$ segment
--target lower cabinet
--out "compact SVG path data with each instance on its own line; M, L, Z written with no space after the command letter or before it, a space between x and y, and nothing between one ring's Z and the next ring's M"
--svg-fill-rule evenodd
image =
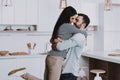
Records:
M22 57L18 58L10 58L0 59L0 79L3 80L25 80L21 78L21 77L13 75L9 76L8 75L8 74L11 70L19 68L24 67L26 68L25 72L30 73L30 74L35 76L41 79L43 79L45 64L45 57L47 56L44 55L40 55L42 56L34 57L26 57L20 58Z
M89 61L89 70L96 69L102 69L106 71L105 73L99 75L102 77L102 80L120 80L120 64L110 62L96 59L90 58ZM94 80L94 78L96 75L92 73L90 73L89 76L89 80Z

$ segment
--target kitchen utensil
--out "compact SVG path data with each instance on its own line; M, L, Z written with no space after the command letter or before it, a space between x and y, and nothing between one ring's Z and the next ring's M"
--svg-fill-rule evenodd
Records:
M28 50L29 49L33 48L31 47L31 43L29 43L31 42L27 43Z
M33 48L33 50L36 46L36 43L34 43Z

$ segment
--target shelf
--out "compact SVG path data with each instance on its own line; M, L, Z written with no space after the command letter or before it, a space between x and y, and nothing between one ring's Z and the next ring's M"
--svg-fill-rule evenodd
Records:
M112 6L120 6L120 4L116 3L112 3Z
M0 32L24 32L37 31L37 25L14 25L10 24L2 25L1 23L0 28Z
M52 32L48 32L34 31L11 31L13 32L9 31L5 32L6 31L0 31L0 36L8 36L6 37L11 36L51 36L52 34Z

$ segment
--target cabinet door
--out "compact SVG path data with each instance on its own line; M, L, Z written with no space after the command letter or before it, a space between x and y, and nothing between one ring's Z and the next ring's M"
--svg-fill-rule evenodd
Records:
M27 16L26 14L27 18L27 24L36 25L38 24L38 0L27 0Z
M25 13L27 13L26 6L27 0L14 0L14 10L15 16L14 14L15 21L14 19L16 25L17 24L26 24L27 23L26 18L27 18L27 14Z
M44 64L45 60L45 57L40 56L42 57L38 58L28 58L24 59L26 58L22 59L17 59L17 64L16 62L18 68L19 67L26 67L27 68L26 71L27 72L41 79L43 79L44 69L45 62Z
M47 0L49 1L43 0L39 0L39 26L38 30L41 31L52 31L57 20L60 14L61 9L60 11L59 7L59 0ZM54 6L53 4L54 2Z
M2 9L1 7L1 23L4 24L14 24L14 9L13 5L11 6L2 6L1 4ZM14 2L13 1L13 3L14 3Z
M2 22L2 5L0 5L0 25ZM0 0L0 3L2 3L2 0Z
M3 80L10 80L14 79L15 80L15 76L8 76L9 71L11 71L11 70L16 68L16 60L14 59L1 59L0 62L0 79Z

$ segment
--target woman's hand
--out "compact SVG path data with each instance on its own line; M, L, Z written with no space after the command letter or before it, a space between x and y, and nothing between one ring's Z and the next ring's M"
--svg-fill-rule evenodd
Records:
M58 42L62 42L62 39L60 37L56 37L58 38L54 39L54 43L51 45L52 49L58 51L56 47Z
M56 37L58 38L54 39L54 43L57 44L58 42L62 42L62 39L60 37Z

